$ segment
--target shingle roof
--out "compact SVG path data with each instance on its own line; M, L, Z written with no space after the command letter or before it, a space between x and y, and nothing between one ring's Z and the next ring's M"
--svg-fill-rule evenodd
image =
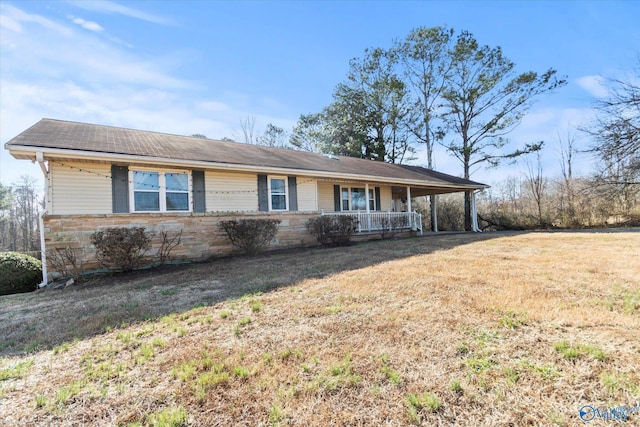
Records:
M91 124L48 119L43 119L8 142L5 147L10 150L20 147L38 148L64 150L71 152L88 152L168 159L175 160L211 163L212 168L217 164L245 165L249 166L311 171L317 171L320 177L323 172L350 175L376 176L393 179L419 181L434 185L458 185L475 188L482 188L486 185L416 166L396 165L387 163L342 156L326 156L321 154L231 142Z

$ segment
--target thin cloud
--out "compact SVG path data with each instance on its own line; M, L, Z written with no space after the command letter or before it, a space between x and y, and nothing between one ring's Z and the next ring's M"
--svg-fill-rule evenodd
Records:
M70 36L73 32L68 28L44 17L40 15L27 13L22 10L10 5L2 5L2 26L16 32L22 32L23 30L21 23L35 23L66 36Z
M66 16L75 24L76 24L87 30L95 32L103 32L104 28L99 24L95 22L91 21L86 21L85 19L71 15Z
M609 93L603 83L603 78L600 76L585 76L577 79L576 82L580 87L587 91L593 96L599 98L608 97Z
M148 13L122 5L112 1L78 1L72 0L67 3L83 9L108 14L117 14L141 20L152 23L163 25L173 25L172 21L166 18Z

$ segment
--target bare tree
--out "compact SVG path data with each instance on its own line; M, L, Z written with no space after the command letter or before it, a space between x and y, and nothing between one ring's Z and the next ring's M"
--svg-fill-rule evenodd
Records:
M248 115L244 118L240 118L240 125L242 134L242 138L241 142L248 144L256 144L256 140L255 127L256 117L252 115ZM233 139L240 139L235 134Z
M593 126L581 129L594 137L595 143L590 150L606 162L617 161L621 163L620 167L640 170L640 55L638 55L638 63L632 71L631 75L624 79L616 78L609 78L604 80L604 86L609 95L595 100L594 105L596 112L596 120ZM639 185L640 182L631 182Z
M543 216L543 198L544 200L547 186L547 179L543 174L539 150L536 154L536 162L535 166L531 164L531 162L527 161L527 172L525 175L525 182L532 196L536 206L538 226L542 227L546 225Z
M39 250L40 245L39 234L39 224L38 217L42 201L36 187L37 179L24 175L10 187L2 187L2 200L0 208L2 215L0 229L0 249L4 250L29 252Z
M560 197L560 207L562 218L563 225L575 225L576 221L575 194L575 185L573 173L573 163L577 154L576 141L576 136L568 131L565 140L558 133L558 142L560 149L560 162L562 177Z

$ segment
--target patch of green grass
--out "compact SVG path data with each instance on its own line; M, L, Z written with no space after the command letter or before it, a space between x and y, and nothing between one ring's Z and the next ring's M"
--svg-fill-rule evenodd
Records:
M233 369L233 373L235 377L242 379L247 379L249 376L249 371L247 368L240 366L235 366Z
M23 351L26 353L30 353L37 352L41 350L46 349L46 345L39 339L36 339L36 340L29 343L24 346L23 347Z
M118 339L126 346L134 342L134 338L132 333L129 331L121 331L117 333L116 338Z
M150 344L143 344L139 349L139 353L135 360L137 364L143 364L150 360L154 357L155 353L155 351L154 347Z
M435 394L429 392L425 392L421 394L408 394L406 397L406 401L408 405L408 417L412 423L422 423L423 415L425 412L429 412L433 413L438 412L441 408L441 402Z
M512 310L501 311L502 317L497 321L501 326L508 329L517 329L528 324L528 317L527 313L519 313Z
M329 314L337 314L341 312L343 308L342 305L338 304L334 304L325 308L326 312Z
M47 399L46 396L42 395L37 395L35 398L35 404L36 408L43 408L45 407L47 403Z
M630 375L626 373L616 372L611 372L603 371L600 375L600 381L604 388L611 394L619 392L626 392L632 395L640 395L640 383L635 383Z
M471 350L468 343L464 342L462 343L461 343L457 346L456 351L459 355L465 355L469 353L470 353Z
M251 323L252 321L250 317L245 317L241 319L240 319L236 325L234 329L234 335L236 336L240 336L242 332L242 329Z
M56 403L63 405L79 393L81 392L84 385L82 381L72 381L69 385L65 387L61 387L57 392L55 398Z
M607 301L607 305L610 311L619 311L625 314L633 314L640 311L640 287L633 289L626 289L618 285L615 285L612 290L613 294Z
M188 426L188 414L185 408L179 407L174 407L172 408L166 408L148 415L146 422L148 425L156 427L184 427Z
M273 356L272 353L264 353L262 356L262 358L265 363L265 364L269 365L271 364L273 360Z
M472 372L477 373L481 373L486 371L492 368L492 367L498 363L487 356L481 356L483 357L470 358L466 360L466 365Z
M19 362L12 366L5 368L0 369L0 381L3 381L11 379L18 379L23 377L27 372L34 364L34 360L25 361Z
M555 365L551 364L541 365L530 362L526 360L520 363L520 366L525 369L531 371L545 380L552 380L561 376L561 372Z
M259 300L251 300L249 301L250 307L252 312L258 312L262 311L263 307L263 303Z
M222 319L225 319L232 315L232 311L228 310L224 310L219 313L221 314L219 314Z
M229 375L227 371L219 372L211 371L213 372L206 372L202 374L197 378L197 382L198 386L205 389L209 389L222 384L226 384L229 379Z
M476 333L476 340L479 346L483 347L492 342L500 338L500 334L496 331L489 329L484 328L480 328Z
M602 349L596 346L592 346L581 344L570 345L568 341L562 340L555 343L552 347L566 359L575 359L589 355L598 361L602 361L606 360L606 355Z
M163 339L158 337L154 337L152 340L151 344L153 347L160 348L165 348L166 344L166 343Z
M115 364L110 360L102 361L96 364L95 364L90 360L86 360L85 363L84 370L86 378L93 380L98 380L104 382L120 377L127 371L127 365L123 362Z
M450 390L455 393L462 393L463 391L462 385L461 385L460 381L454 380L450 382L449 387Z
M516 369L512 368L507 368L504 370L504 374L506 378L508 383L513 384L517 383L520 378L521 373Z
M351 365L351 355L347 354L341 362L329 366L328 371L328 375L322 375L318 378L317 385L330 391L334 391L345 387L349 387L357 384L360 380L360 376L355 373Z
M380 369L380 371L385 377L390 382L395 385L399 385L402 381L400 374L393 370L390 365L390 358L388 354L385 353L380 356L380 361L382 362L382 366Z
M180 290L177 288L171 288L169 289L164 289L160 291L161 295L165 296L169 296L177 294Z
M66 342L67 343L64 343L54 347L53 350L53 354L56 355L60 353L66 352L68 351L70 347L70 343Z
M172 377L181 381L186 381L194 377L197 371L197 367L198 363L194 360L189 360L191 361L184 362L177 366L171 369L171 373Z
M388 366L383 366L380 370L385 376L389 381L391 383L395 385L399 385L402 381L402 379L399 373L398 373Z
M547 419L553 424L559 426L565 426L566 422L562 414L560 414L554 411L550 411L547 415Z
M270 406L269 413L269 422L273 424L275 424L279 423L284 420L284 414L281 408L274 404Z

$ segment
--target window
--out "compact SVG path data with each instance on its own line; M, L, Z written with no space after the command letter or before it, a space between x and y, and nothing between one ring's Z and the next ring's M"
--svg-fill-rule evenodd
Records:
M287 178L285 177L269 177L269 202L270 204L269 209L275 211L283 211L288 210L288 204L287 195L288 197Z
M131 171L132 191L131 203L133 212L154 212L177 211L190 211L190 182L188 173L184 172L162 172L138 170Z
M341 189L342 209L343 211L356 210L366 211L367 207L367 197L365 189L366 188L344 187ZM369 188L369 210L375 210L375 203L374 190Z

